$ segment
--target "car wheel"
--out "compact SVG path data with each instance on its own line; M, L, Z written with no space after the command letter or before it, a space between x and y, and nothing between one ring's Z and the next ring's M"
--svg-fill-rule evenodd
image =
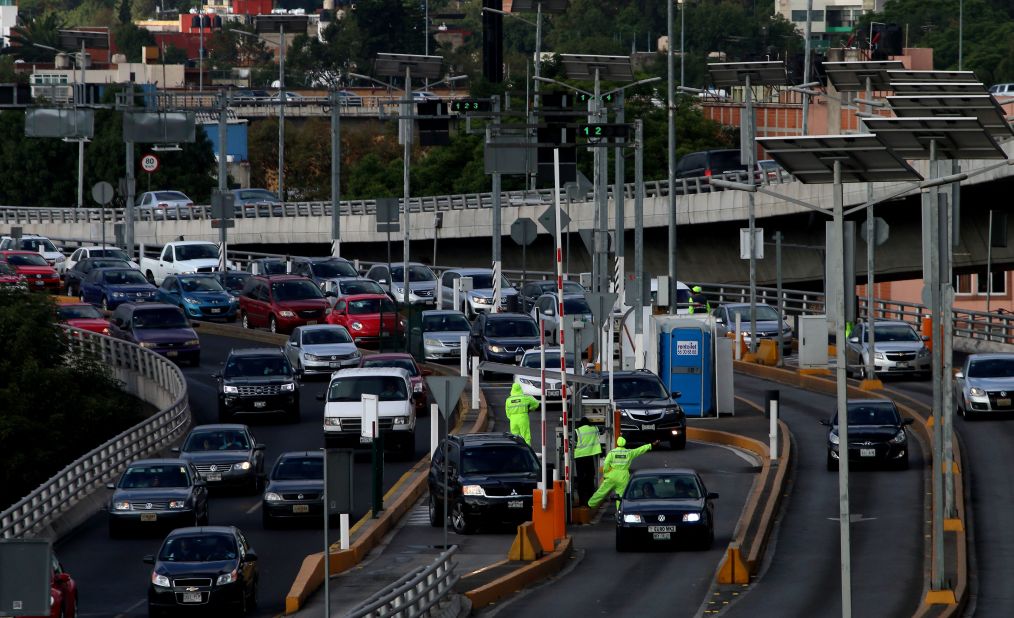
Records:
M154 285L155 281L155 279L153 274L151 270L147 270L145 274L146 279L147 279L150 284Z
M469 535L475 532L475 526L469 517L465 515L462 505L459 503L453 510L451 514L451 524L455 532L462 535Z
M272 333L278 333L278 329L276 320L273 315L269 317L269 331Z
M249 320L248 314L245 312L241 312L241 324L244 329L250 329L251 327Z
M826 460L826 467L828 471L838 471L838 461L828 454Z
M428 502L428 510L430 526L435 528L442 527L444 523L443 518L443 506L437 500L435 496L431 492Z
M624 528L617 526L615 536L615 547L616 551L621 553L630 551L631 547L630 541Z

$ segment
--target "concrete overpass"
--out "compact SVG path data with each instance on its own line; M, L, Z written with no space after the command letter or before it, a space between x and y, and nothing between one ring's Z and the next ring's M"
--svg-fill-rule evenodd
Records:
M701 186L693 180L678 184L678 260L681 279L720 282L745 281L748 263L738 259L739 230L748 217L748 196L740 191L696 192ZM832 200L830 185L805 185L781 175L767 187L776 195L756 193L757 225L764 228L767 239L777 230L784 234L783 277L788 284L820 280L823 276L824 216L795 202L804 202L830 208ZM415 198L411 201L413 257L431 259L435 235L437 239L437 265L485 265L489 262L492 195L486 194ZM230 245L269 252L309 255L327 253L330 240L330 206L325 202L288 204L282 217L264 210L255 216L238 219L229 233ZM1014 187L1014 166L990 161L961 161L961 170L974 176L962 183L961 245L955 249L955 267L959 272L985 266L988 209L1004 208ZM907 183L873 183L874 199L894 198L875 208L891 227L890 240L877 250L877 272L883 279L908 278L921 272L921 220L919 188ZM53 209L1 207L0 226L20 225L27 231L58 238L98 239L102 236L99 209ZM342 254L366 260L386 260L386 235L376 231L373 200L341 202ZM663 181L647 182L644 209L646 270L653 273L666 272L668 184ZM178 238L218 240L218 231L210 227L208 206L196 206L184 220L137 221L135 236L138 243L159 244ZM517 192L503 193L502 235L508 236L511 223L519 217L537 218L551 204L551 190L534 193ZM564 205L571 218L571 271L587 270L590 259L575 231L593 227L594 204L590 200ZM540 229L540 237L527 251L529 271L552 269L552 239ZM633 257L633 186L625 186L628 271ZM866 184L845 185L845 207L866 203ZM761 282L773 282L775 275L773 248L769 247L757 273ZM505 263L516 269L521 263L521 249L504 238ZM1014 247L993 250L993 262L1014 266ZM106 211L106 238L114 238L113 223L122 220L122 209ZM401 254L401 235L392 234L392 255L396 260ZM865 250L859 248L857 273L865 273ZM1014 161L1014 139L1002 144ZM435 214L443 213L443 228L435 230ZM610 225L615 225L615 205L610 199ZM928 163L920 161L914 167L925 175ZM866 216L860 211L851 217L859 222Z

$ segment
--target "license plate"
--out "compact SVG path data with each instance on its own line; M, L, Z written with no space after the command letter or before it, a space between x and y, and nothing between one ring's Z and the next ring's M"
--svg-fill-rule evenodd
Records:
M262 408L266 407L266 402L262 401L255 401L254 403L254 407L257 408Z
M666 541L671 540L671 533L652 533L653 540L658 541Z
M165 353L169 357L174 357L178 356L178 351L174 350L170 350Z
M875 457L876 455L876 450L874 449L860 449L860 456L863 457Z
M218 472L213 473L208 473L204 475L205 480L210 481L222 481L222 474Z
M297 504L292 507L294 513L309 513L309 505L301 505Z
M507 502L508 508L515 509L520 509L524 507L524 502L521 500L510 500Z
M642 430L654 430L655 428L655 424L643 424L641 427Z
M140 517L140 521L145 522L152 522L157 520L157 513L141 513Z
M523 353L517 353L515 357L516 362L520 363L523 357Z
M200 592L184 592L182 595L182 603L198 603L202 602L202 596Z
M305 323L308 325L314 325L318 324L318 321L316 320L309 320Z
M1012 400L1008 398L1009 399L997 399L997 407L1011 407L1012 403Z
M557 389L546 390L546 396L552 398L556 398L561 397L561 390Z
M329 367L333 369L338 368L340 368L340 363L338 362L330 362L329 365Z
M220 308L210 308L209 311L210 313L215 314L221 313L222 309Z
M38 286L42 286L46 283L44 281L40 280L39 280L34 283Z
M368 444L372 443L372 438L365 436L360 435L359 442L361 444Z
M676 531L676 526L672 525L663 525L659 526L648 526L648 531L652 533L671 533Z

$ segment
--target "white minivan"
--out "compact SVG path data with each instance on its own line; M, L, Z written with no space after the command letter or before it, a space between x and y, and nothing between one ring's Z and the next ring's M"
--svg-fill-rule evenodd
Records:
M326 393L323 426L326 447L351 447L366 443L366 439L361 437L363 407L361 397L365 394L377 395L379 399L378 405L379 427L386 447L394 450L404 457L409 458L415 454L415 432L416 418L412 399L412 387L409 374L404 368L388 367L346 369L333 373Z

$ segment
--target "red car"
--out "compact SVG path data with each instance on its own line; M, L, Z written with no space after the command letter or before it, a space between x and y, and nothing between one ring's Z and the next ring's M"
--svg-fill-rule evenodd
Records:
M381 353L361 357L359 368L391 367L402 368L408 371L413 389L413 400L417 414L424 411L429 401L429 392L425 377L432 374L432 370L425 368L420 368L411 354L405 353Z
M5 262L11 266L17 274L24 277L29 288L35 290L46 290L59 291L62 287L60 278L57 272L40 253L25 251L0 251L0 261Z
M87 303L65 303L57 305L56 309L58 321L72 327L107 335L109 334L109 322L95 306Z
M52 557L53 573L51 583L51 607L48 618L70 618L78 615L78 592L76 584L72 577L64 571L62 566L55 556ZM41 616L37 618L47 618Z
M356 344L379 341L381 332L381 314L383 314L383 332L385 336L400 336L404 331L404 321L398 313L394 303L386 294L360 294L343 297L337 300L333 309L327 319L328 323L344 326L352 336Z
M240 316L244 329L265 326L272 332L288 333L298 326L323 323L331 311L328 301L319 287L311 280L303 276L287 275L259 275L248 278L239 297L239 306Z
M26 280L23 276L18 274L12 266L5 262L0 262L0 287L23 287L27 288Z

